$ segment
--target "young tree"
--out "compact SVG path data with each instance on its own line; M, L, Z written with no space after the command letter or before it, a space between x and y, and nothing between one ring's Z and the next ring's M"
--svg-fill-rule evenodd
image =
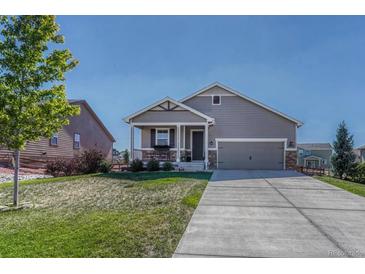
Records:
M123 152L123 159L125 164L129 164L130 155L128 149L125 149Z
M331 159L335 175L341 178L345 175L346 177L350 173L354 165L355 157L356 157L353 151L353 135L350 135L346 125L344 121L339 124L339 126L337 130L336 139L333 144L333 146L335 153Z
M27 141L36 141L43 137L49 137L69 122L68 118L79 113L78 107L71 106L66 98L64 73L72 69L77 65L78 61L73 58L71 52L66 49L57 49L55 45L64 43L64 37L58 33L59 27L55 20L55 16L0 16L0 141L0 145L14 151L15 159L14 184L14 205L18 206L18 182L20 150L24 149Z

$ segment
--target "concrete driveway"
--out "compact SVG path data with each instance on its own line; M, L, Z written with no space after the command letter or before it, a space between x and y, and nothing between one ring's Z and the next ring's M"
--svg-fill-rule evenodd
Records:
M175 252L174 257L365 257L365 198L355 195L309 177L292 171L228 171L219 170L215 171L191 220Z

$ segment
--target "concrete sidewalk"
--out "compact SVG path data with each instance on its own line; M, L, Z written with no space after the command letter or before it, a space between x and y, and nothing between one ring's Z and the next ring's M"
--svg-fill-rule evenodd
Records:
M365 257L365 198L355 195L319 181L292 171L228 171L218 170L214 173L192 218L175 252L174 257Z

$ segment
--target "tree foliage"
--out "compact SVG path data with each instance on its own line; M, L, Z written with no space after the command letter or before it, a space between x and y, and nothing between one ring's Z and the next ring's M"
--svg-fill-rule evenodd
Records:
M55 20L55 16L0 16L0 124L1 128L0 145L15 150L23 149L27 141L36 141L43 137L49 137L69 122L68 118L79 113L78 107L73 106L68 103L65 90L65 79L64 74L75 67L79 61L74 59L69 49L59 49L56 45L64 43L64 37L59 34L59 27Z
M350 134L344 121L339 124L339 126L337 130L336 139L333 144L333 146L335 153L332 158L332 163L335 175L341 178L348 176L351 173L354 166L354 162L356 157L353 151L353 147L354 143L353 139L353 135Z

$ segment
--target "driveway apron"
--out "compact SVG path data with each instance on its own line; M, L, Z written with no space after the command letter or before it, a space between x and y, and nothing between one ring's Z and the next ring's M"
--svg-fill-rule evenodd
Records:
M293 171L217 170L213 174L198 206L175 252L173 257L365 257L365 198L350 193L312 178Z

